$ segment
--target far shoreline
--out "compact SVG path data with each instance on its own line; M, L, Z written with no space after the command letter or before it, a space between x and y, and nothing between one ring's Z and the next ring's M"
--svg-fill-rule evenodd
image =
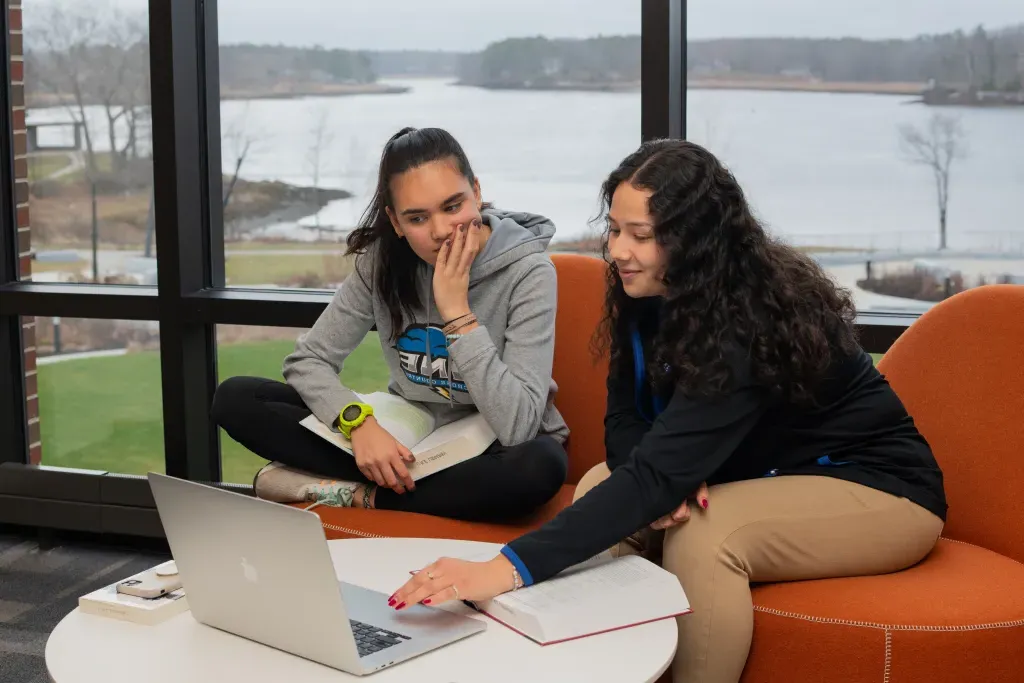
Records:
M926 83L886 82L840 82L788 79L742 79L690 77L687 82L687 90L729 90L832 93L837 94L867 94L913 96L921 97L928 87ZM462 87L475 87L488 90L523 91L598 92L639 92L640 82L608 82L586 83L566 82L537 84L527 83L478 83L458 81L452 84Z
M275 84L267 87L248 89L221 89L220 101L287 99L300 99L310 97L343 97L363 95L380 95L403 94L410 91L412 87L380 83L354 84L295 83L291 84ZM26 109L39 109L75 105L74 97L68 94L60 95L49 93L34 93L26 96ZM103 103L86 101L84 106L97 106Z
M865 94L915 96L921 96L927 89L927 84L910 82L861 82L776 79L691 78L687 82L687 90L754 90L827 93L840 94Z

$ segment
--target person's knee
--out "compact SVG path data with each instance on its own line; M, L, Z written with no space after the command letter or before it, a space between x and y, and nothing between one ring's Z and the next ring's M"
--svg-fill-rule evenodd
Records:
M210 414L214 423L223 428L229 429L237 422L239 417L250 411L252 405L255 400L255 394L257 383L257 378L243 376L227 378L217 388L211 405Z
M544 503L556 494L565 482L568 474L568 458L565 450L558 442L548 437L541 437L533 441L529 448L522 453L522 458L514 465L513 470L519 474L519 484L520 494L533 507Z
M704 566L709 562L714 562L723 549L723 543L728 533L722 531L716 523L712 511L698 510L692 506L689 519L665 530L662 551L662 563L665 569L678 575L688 573L695 568Z
M587 471L576 486L573 499L573 503L610 476L610 471L606 463L602 462Z
M560 443L552 438L546 436L534 440L534 448L529 455L535 480L540 487L550 492L552 496L564 483L569 471L569 463L568 456Z

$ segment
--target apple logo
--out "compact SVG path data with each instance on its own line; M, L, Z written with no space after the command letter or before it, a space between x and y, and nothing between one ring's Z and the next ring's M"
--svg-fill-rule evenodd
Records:
M244 578L251 583L258 583L258 574L255 568L249 563L245 557L241 557L241 565Z

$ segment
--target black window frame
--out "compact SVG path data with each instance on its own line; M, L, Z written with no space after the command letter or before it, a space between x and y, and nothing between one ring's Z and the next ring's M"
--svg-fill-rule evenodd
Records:
M0 83L0 307L0 387L11 388L0 393L0 523L160 537L162 532L145 477L108 472L90 473L28 463L24 354L21 317L46 316L159 321L165 468L172 475L250 493L252 487L222 483L219 438L208 411L217 380L216 325L221 324L310 327L331 299L331 292L225 289L221 161L217 0L149 0L155 205L158 286L105 286L19 282L8 23L10 4L3 0L0 43L5 65ZM637 140L686 136L687 87L686 74L686 0L641 0L641 122ZM868 351L884 352L916 317L873 313L857 319L862 339Z

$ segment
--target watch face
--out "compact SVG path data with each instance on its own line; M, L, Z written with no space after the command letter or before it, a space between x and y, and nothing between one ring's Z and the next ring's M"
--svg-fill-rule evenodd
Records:
M345 421L350 422L358 418L361 413L361 409L357 406L348 406L343 410L342 416Z

